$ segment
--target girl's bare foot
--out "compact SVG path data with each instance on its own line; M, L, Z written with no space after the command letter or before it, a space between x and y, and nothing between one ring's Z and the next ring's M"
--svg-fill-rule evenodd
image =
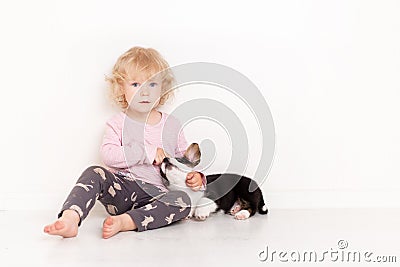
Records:
M121 214L123 215L114 216L110 216L106 218L103 224L103 238L107 239L122 231L128 231L136 229L136 225L128 214Z
M78 230L78 226L80 219L80 218L77 212L73 210L65 210L62 215L57 221L52 224L48 225L44 227L44 232L51 235L58 235L66 238L70 237L74 237L77 236Z

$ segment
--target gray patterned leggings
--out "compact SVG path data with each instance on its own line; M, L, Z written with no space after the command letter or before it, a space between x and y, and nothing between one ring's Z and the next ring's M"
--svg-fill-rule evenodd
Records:
M137 230L141 231L159 228L180 220L188 216L191 204L190 199L186 193L182 191L174 191L164 192L155 186L151 184L138 180L129 180L120 175L114 174L102 167L98 166L90 166L82 174L67 198L58 217L61 217L64 210L69 209L75 210L79 214L80 218L79 226L84 219L85 219L97 200L102 203L110 215L119 215L125 213L129 215L137 226Z

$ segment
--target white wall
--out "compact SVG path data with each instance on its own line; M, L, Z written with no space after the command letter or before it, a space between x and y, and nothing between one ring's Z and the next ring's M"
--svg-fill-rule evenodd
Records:
M275 160L267 181L262 187L272 208L400 206L399 192L400 128L399 123L400 77L400 3L396 1L263 1L256 2L210 1L160 1L156 4L143 1L40 1L11 1L1 4L0 21L2 36L0 55L2 82L1 112L3 125L1 133L2 165L0 196L0 209L48 208L57 209L79 175L85 167L99 162L98 153L105 122L115 111L107 101L104 75L108 74L117 57L132 46L138 45L157 48L172 65L200 61L220 63L233 68L247 76L259 87L270 106L275 122L277 142Z

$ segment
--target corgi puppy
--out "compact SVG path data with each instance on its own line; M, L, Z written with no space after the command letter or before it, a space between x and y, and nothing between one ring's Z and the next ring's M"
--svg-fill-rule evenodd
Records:
M189 172L193 171L194 167L199 164L201 155L199 147L197 143L193 143L187 149L182 158L164 158L160 168L160 172L165 186L170 190L180 190L186 192L190 198L192 205L189 217L193 216L199 220L205 220L213 212L223 210L226 214L230 214L241 220L246 219L254 215L257 211L261 214L267 214L268 210L264 202L262 192L258 186L253 192L249 192L250 183L256 183L255 181L247 177L235 174L215 174L206 176L207 184L205 191L194 191L186 185L186 177Z

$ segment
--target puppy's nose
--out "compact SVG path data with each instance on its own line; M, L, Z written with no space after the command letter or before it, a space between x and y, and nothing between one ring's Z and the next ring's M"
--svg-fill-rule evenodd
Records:
M164 163L169 163L169 158L165 157L163 160Z

